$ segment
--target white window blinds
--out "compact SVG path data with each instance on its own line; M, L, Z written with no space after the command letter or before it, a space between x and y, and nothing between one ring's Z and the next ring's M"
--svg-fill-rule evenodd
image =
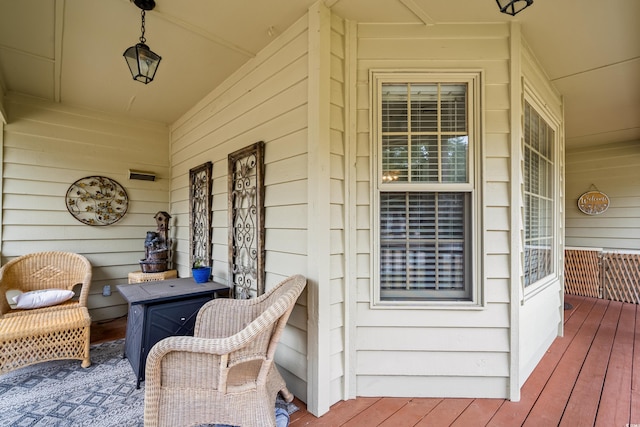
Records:
M382 158L383 180L387 182L464 183L469 182L468 169L468 157L467 84L383 84L382 103Z
M467 300L471 298L471 214L472 192L469 155L469 99L467 83L382 83L380 91L380 157L379 234L380 300Z
M382 295L387 298L399 299L420 297L443 298L465 297L466 293L466 268L468 253L466 240L468 219L466 206L469 202L467 194L461 193L397 192L385 192L380 195L381 217L380 246Z

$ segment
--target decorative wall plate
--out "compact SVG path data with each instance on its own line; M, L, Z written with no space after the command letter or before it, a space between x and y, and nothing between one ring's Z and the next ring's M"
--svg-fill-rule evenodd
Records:
M608 208L610 203L610 199L606 194L599 191L588 191L580 196L578 200L578 206L579 210L588 215L596 215L604 213Z
M128 197L126 192L122 186L114 180L106 177L98 176L90 176L80 179L71 185L67 191L66 198L66 205L69 212L79 221L85 224L101 226L113 224L118 221L126 214L128 207Z

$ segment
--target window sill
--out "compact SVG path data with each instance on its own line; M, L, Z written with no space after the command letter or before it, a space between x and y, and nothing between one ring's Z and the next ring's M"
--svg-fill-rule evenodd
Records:
M405 310L471 310L484 310L487 305L472 301L418 301L414 302L400 301L375 301L370 304L370 308L374 310L396 310L400 309Z

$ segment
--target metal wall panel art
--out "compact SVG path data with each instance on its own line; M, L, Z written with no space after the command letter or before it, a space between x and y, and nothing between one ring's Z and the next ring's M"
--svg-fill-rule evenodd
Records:
M204 265L211 266L212 253L211 242L212 197L211 193L212 189L212 163L208 162L190 170L190 258L191 267L197 259Z
M100 226L104 226L113 224L123 218L127 211L128 207L128 196L124 188L116 181L110 178L101 176L89 176L78 180L71 185L67 191L65 199L67 208L71 215L79 221L87 225Z
M265 284L264 257L264 142L259 142L228 155L229 179L229 272L236 299L247 299L254 295L260 295L264 293Z

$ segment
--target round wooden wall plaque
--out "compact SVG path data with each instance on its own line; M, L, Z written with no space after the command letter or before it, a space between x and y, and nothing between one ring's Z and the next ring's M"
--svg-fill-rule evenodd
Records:
M604 212L608 209L610 201L607 195L599 191L588 191L580 196L578 200L578 208L584 213L588 215L595 215L600 214Z

